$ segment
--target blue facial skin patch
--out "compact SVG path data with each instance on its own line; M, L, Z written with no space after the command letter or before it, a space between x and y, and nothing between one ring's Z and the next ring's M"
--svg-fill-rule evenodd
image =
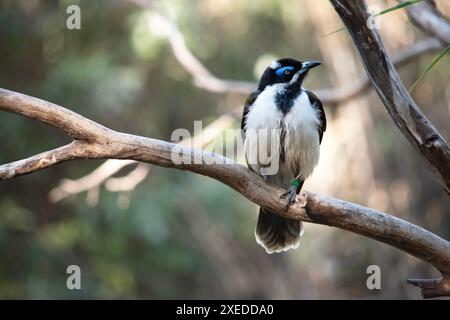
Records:
M291 71L295 68L292 66L285 66L287 67L283 67L276 70L275 72L277 76L282 76L284 74L285 70L289 70Z

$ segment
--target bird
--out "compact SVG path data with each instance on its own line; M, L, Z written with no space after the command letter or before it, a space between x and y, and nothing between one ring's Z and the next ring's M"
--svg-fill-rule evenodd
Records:
M244 106L241 124L241 128L244 141L244 151L247 164L250 170L261 176L268 182L286 190L280 197L286 201L286 210L295 203L305 181L312 173L319 160L320 146L326 127L326 118L322 103L313 92L303 87L303 82L310 70L322 64L318 61L299 61L292 58L284 58L273 61L262 74L256 90L249 95ZM277 215L266 208L260 207L255 233L256 240L269 254L282 252L298 247L303 230L302 222Z

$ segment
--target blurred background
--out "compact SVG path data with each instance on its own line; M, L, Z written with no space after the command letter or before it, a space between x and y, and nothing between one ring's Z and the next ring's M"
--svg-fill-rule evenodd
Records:
M134 298L339 299L420 298L420 291L405 282L408 277L438 276L437 272L427 264L389 246L339 229L308 224L299 249L284 254L269 255L254 241L257 207L221 183L192 173L154 167L129 165L117 170L115 177L131 178L125 181L88 176L91 180L74 181L92 173L103 161L85 160L66 163L46 170L0 183L0 298L63 299L88 298ZM0 6L0 87L31 95L62 105L115 130L166 140L176 128L186 128L191 131L195 120L202 120L205 127L220 118L218 132L227 127L238 128L242 105L252 85L247 83L223 82L213 77L254 82L274 58L287 57L324 61L324 66L313 71L304 84L312 90L328 88L344 91L364 79L364 71L347 31L328 34L343 25L327 0L256 0L92 1L2 0ZM325 103L328 126L322 144L320 162L305 189L369 206L415 223L450 240L450 200L417 154L395 126L375 92L370 89L353 98ZM37 122L3 112L0 116L0 163L10 162L69 142L63 133ZM412 96L446 139L450 141L450 60L446 56L416 87ZM380 33L389 52L395 53L428 37L412 24L403 9L380 17ZM440 48L424 53L398 69L406 87L410 86L439 52ZM67 30L65 9L73 3L81 7L81 30ZM71 264L80 265L82 290L68 290L66 268ZM381 267L381 290L367 290L367 267L373 263ZM450 17L450 1L441 0L436 2L440 11ZM396 5L396 1L367 1L381 9Z

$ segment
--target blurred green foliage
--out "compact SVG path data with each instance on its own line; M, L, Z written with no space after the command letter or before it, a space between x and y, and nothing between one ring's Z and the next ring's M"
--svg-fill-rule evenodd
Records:
M149 177L130 194L115 194L101 189L97 207L86 205L85 194L53 204L48 201L48 192L64 178L76 178L88 173L102 162L96 161L78 161L63 164L41 172L0 183L0 298L284 298L313 297L363 297L370 294L364 290L365 268L378 251L391 252L389 248L357 237L359 250L348 244L356 241L356 236L339 233L339 237L307 233L301 253L293 252L283 256L268 256L254 241L253 232L256 219L256 208L241 196L219 183L201 176L154 167ZM124 1L88 0L72 1L2 0L0 7L0 87L32 95L64 106L116 130L167 140L174 128L192 128L193 120L214 119L237 100L209 93L194 87L190 77L176 60L154 17L150 12ZM308 20L301 1L262 0L242 1L198 1L177 0L162 2L162 6L174 13L188 45L213 73L225 78L252 80L274 56L320 57L320 51L313 37L315 30ZM0 163L7 163L69 141L62 133L47 126L13 115L0 112ZM376 135L388 154L401 138L390 123L380 121ZM82 30L67 30L65 26L66 6L79 3L82 13ZM72 264L80 265L82 272L82 291L66 289L66 267ZM308 81L311 87L330 85L325 69L311 75ZM328 284L318 278L308 278L313 272L328 274ZM398 263L384 260L387 269ZM405 293L392 291L391 296L402 297ZM394 172L399 161L393 153ZM438 77L448 76L448 71Z

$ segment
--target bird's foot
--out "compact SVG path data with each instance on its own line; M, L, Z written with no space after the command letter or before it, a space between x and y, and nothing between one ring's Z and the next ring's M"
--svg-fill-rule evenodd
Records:
M286 212L294 203L298 202L297 195L297 187L294 185L290 185L288 190L279 197L282 199L287 199L285 207Z

